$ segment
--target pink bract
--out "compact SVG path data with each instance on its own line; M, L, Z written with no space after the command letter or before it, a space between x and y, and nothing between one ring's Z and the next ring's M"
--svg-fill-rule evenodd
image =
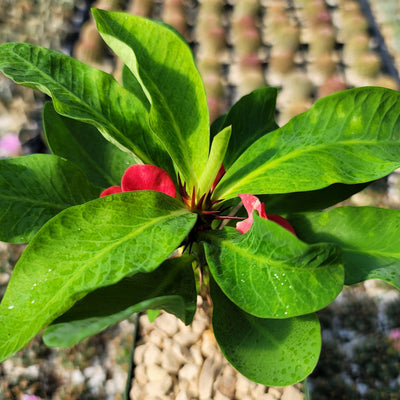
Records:
M20 400L41 400L41 398L33 395L23 395L22 399Z
M278 215L267 215L265 211L265 204L260 202L260 200L256 196L249 194L238 194L248 214L248 218L236 224L236 229L242 233L246 233L251 227L253 222L253 211L256 210L261 218L267 219L277 223L289 231L296 236L294 229L286 219Z
M257 210L260 217L267 219L267 216L265 211L265 207L264 203L261 203L257 197L249 194L238 194L248 214L248 218L236 224L236 228L242 233L246 233L251 227L253 222L253 216L252 214L253 210Z
M128 167L123 176L121 182L121 187L117 186L112 186L104 190L100 195L100 197L116 193L122 192L144 190L152 190L164 193L175 198L176 196L176 191L174 183L168 173L163 169L153 165L139 164Z

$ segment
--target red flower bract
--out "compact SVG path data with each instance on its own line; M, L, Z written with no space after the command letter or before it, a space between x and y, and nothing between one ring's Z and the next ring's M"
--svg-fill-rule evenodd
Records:
M176 191L174 183L168 173L163 169L153 165L136 164L128 167L123 176L121 182L121 187L117 186L112 186L104 190L100 195L100 197L116 193L122 192L142 190L152 190L164 193L175 198L176 196Z
M225 173L226 172L223 164L222 164L213 183L211 187L210 191L213 192L215 188L221 179L222 177Z
M260 201L256 196L249 194L238 194L248 214L248 218L236 224L236 229L242 233L246 233L250 229L253 222L253 216L252 214L254 210L258 211L260 217L277 223L287 230L292 233L296 236L294 229L286 219L278 215L267 215L265 211L265 204L260 202Z

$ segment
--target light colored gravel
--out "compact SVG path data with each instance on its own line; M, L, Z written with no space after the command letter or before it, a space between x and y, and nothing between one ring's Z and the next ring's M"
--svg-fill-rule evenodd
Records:
M154 323L150 323L146 315L142 315L139 319L139 332L140 337L135 350L134 360L136 367L130 395L131 400L167 399L184 400L274 400L278 399L289 400L300 400L304 398L300 390L300 385L291 386L283 388L267 387L250 381L235 370L225 359L220 351L210 326L209 318L201 306L203 302L199 296L198 309L193 322L190 326L186 326L179 320L171 314L161 313Z

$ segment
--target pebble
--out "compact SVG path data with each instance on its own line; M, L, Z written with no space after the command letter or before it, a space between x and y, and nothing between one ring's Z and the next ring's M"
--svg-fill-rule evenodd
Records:
M146 349L143 355L143 361L146 365L160 363L161 361L161 351L155 344L151 343L150 343L148 347Z
M165 339L165 335L162 331L156 330L154 330L150 332L149 337L149 341L154 344L159 348L162 348L164 337Z
M179 379L187 380L188 381L192 381L198 378L199 374L199 366L198 366L194 364L185 364L179 372L178 377L179 375Z
M156 380L148 382L145 386L145 391L148 395L157 396L162 396L166 394L170 389L172 385L172 379L168 374L165 379L161 380Z
M146 368L145 364L140 364L136 366L134 371L135 377L136 382L139 384L144 385L146 384L148 380L147 375Z
M235 393L235 389L236 379L234 376L228 376L230 375L226 376L220 376L218 380L217 386L217 390L226 396L230 398L233 398Z
M88 378L88 382L87 383L90 388L95 389L101 387L104 383L106 379L106 377L104 369L99 365L96 365L85 368L83 372L86 378Z
M200 346L199 344L195 344L190 347L190 354L194 363L195 364L201 366L203 363L203 359Z
M273 395L269 393L267 393L263 394L262 396L260 396L258 400L276 400L276 399Z
M237 378L235 391L236 395L236 397L241 398L246 395L248 394L250 387L250 381L243 376L244 375L238 374Z
M282 394L281 400L303 400L304 396L300 391L299 389L298 389L294 386L287 386L289 387L285 387Z
M71 372L71 383L76 386L83 384L85 380L85 378L83 374L80 369L76 369Z
M182 346L187 347L192 345L196 343L199 339L199 335L194 332L189 331L187 332L181 332L177 333L174 337L174 340Z
M134 355L134 361L135 365L140 365L143 361L143 355L147 347L143 344L139 345L138 344L135 348Z
M217 349L217 344L214 336L211 330L207 330L203 333L202 337L201 350L204 357L209 357L214 355Z
M180 346L178 343L173 343L171 347L171 351L174 355L176 357L177 361L183 364L188 362L191 360L191 356L190 351L188 348Z
M220 392L217 392L215 396L214 395L214 400L231 400L231 398L224 395ZM251 398L250 400L252 400Z
M200 400L209 400L212 396L212 391L215 378L217 370L217 366L215 363L213 358L210 357L205 360L200 372L199 381L199 396Z
M178 330L178 326L176 317L171 314L166 313L162 313L155 321L155 323L156 327L166 334L167 336L171 337L176 334ZM155 330L151 333L156 332Z
M26 368L25 373L26 377L33 380L38 379L39 379L39 373L40 375L39 367L36 365L31 365Z
M180 391L177 395L175 399L176 400L189 400L189 398L186 392L184 391Z
M169 376L168 372L166 371L161 367L155 364L152 364L147 366L147 371L146 369L148 379L151 381L160 381L167 378L167 376Z
M167 349L162 353L161 360L161 366L169 373L173 374L177 374L179 371L180 367L182 363L175 355L172 350L173 349Z
M274 387L270 387L268 390L268 393L272 395L276 399L280 399L282 394L282 392L278 389Z

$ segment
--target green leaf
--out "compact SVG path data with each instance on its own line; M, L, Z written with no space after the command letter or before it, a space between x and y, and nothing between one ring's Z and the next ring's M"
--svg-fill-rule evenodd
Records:
M297 239L294 235L275 223L259 217L254 212L255 216L251 229L244 236L233 228L227 228L220 233L210 233L206 235L205 249L206 257L211 273L219 286L232 302L248 313L261 318L287 318L310 313L318 310L326 306L335 299L342 289L343 285L343 269L338 246L328 243L309 245Z
M182 241L196 222L197 216L186 209L175 199L162 193L151 191L138 191L121 193L100 198L82 205L69 208L60 213L47 223L37 234L22 255L15 268L0 306L0 360L3 360L24 346L33 336L90 292L101 287L113 285L125 277L153 271L163 262Z
M100 187L104 188L115 185L120 186L122 176L125 171L130 165L134 164L134 159L127 153L122 151L110 142L106 140L94 126L72 119L60 115L55 111L51 102L47 102L44 106L43 111L43 121L47 142L51 151L58 156L65 158L73 162L77 165L84 171L91 182Z
M258 195L260 201L265 203L267 212L269 214L285 214L321 210L325 209L345 200L362 190L370 184L370 182L366 183L350 185L337 183L322 189L304 192L264 195Z
M237 101L225 116L225 118L220 120L220 125L219 129L232 125L232 133L227 152L224 161L225 168L228 169L239 156L254 142L265 134L278 128L278 126L275 121L275 112L277 92L277 88L268 87L264 87L255 90Z
M160 310L158 309L150 309L146 311L147 316L150 323L153 323L159 315L160 314Z
M363 87L337 93L317 101L311 109L295 117L284 126L264 136L251 145L232 165L215 189L213 198L229 199L241 193L260 194L289 193L321 189L335 183L355 184L368 182L387 175L400 166L400 93L389 89L374 87Z
M150 103L143 90L141 85L134 75L126 65L123 65L122 72L122 81L123 87L127 89L137 97L139 98L142 103L146 108L147 111L150 112Z
M322 241L334 243L342 247L343 262L345 269L345 284L349 285L354 284L370 279L380 279L393 285L400 290L400 210L394 210L371 207L341 207L320 213L310 213L292 216L290 220L300 238L310 243L314 243Z
M225 128L215 136L212 143L208 160L204 171L199 180L199 192L200 196L209 191L213 184L222 165L225 154L228 146L229 140L231 133L231 126Z
M82 171L72 163L56 156L43 154L32 155L0 160L0 240L12 243L24 243L29 242L44 223L63 210L69 207L87 202L99 196L100 190L89 183Z
M258 318L245 312L233 304L222 292L213 281L210 289L213 302L213 315L212 320L214 333L222 352L229 362L242 374L251 380L269 386L284 386L293 384L300 381L309 375L315 367L319 357L321 346L320 326L317 317L313 314L283 320Z
M116 284L95 290L79 301L68 311L56 320L45 330L43 338L47 346L70 346L115 324L135 313L158 308L163 309L175 315L188 325L192 321L196 308L196 289L191 257L183 256L166 260L155 271L148 273L140 273L128 278L124 278Z
M212 138L223 129L224 122L226 118L226 114L223 114L218 117L211 123L210 130L210 134L211 138Z
M172 167L169 157L164 148L150 129L146 106L136 97L127 90L121 87L111 75L88 66L70 57L58 52L24 43L5 43L0 46L0 69L7 76L19 84L39 90L53 98L53 104L56 111L62 115L94 125L104 136L108 140L130 154L135 157L136 161L156 165L172 172Z
M92 12L97 24L97 28L105 41L122 60L137 79L151 104L150 115L150 125L165 147L187 183L190 191L193 186L198 187L198 181L205 167L207 161L209 148L209 124L208 111L204 86L194 62L193 56L189 47L175 32L159 23L150 20L120 12L109 12L93 8Z

